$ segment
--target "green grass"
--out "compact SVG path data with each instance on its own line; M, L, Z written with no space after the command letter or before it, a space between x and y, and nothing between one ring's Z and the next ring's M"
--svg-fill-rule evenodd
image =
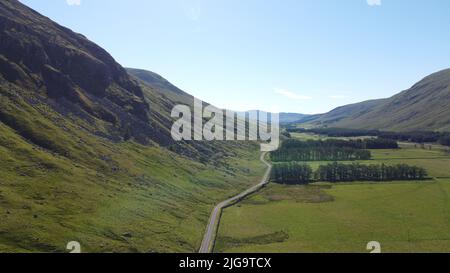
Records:
M134 143L115 145L114 160L119 169L116 173L107 173L96 170L96 166L88 166L50 155L44 151L33 150L33 146L18 139L22 146L0 147L1 164L0 195L1 208L0 213L0 252L20 251L41 252L63 251L66 243L73 240L81 241L84 251L95 252L144 252L148 251L167 252L195 252L199 245L211 210L213 205L252 184L256 183L264 168L258 162L258 151L242 152L239 159L231 158L227 160L231 167L216 167L199 164L173 154L168 156L167 152L157 148L144 147ZM124 238L125 233L131 233L133 238ZM44 164L52 164L52 168L40 166ZM230 175L230 168L236 174ZM6 136L3 129L2 136Z
M372 155L372 159L370 160L357 161L357 162L364 164L379 164L384 163L388 165L393 165L401 163L423 167L427 170L428 174L433 177L444 178L450 177L450 155L439 149L432 150L412 148L403 148L396 150L371 150ZM320 165L331 163L326 161L318 161L307 163L316 170ZM342 161L344 163L351 163L356 161Z
M312 133L298 133L292 132L294 133L290 133L292 138L294 139L303 140L316 140L335 139L349 140L352 139L358 139L373 138L372 136L348 137L329 137L325 135L316 134Z
M307 189L312 186L290 186L271 185L259 196L251 198L242 204L225 210L221 223L216 251L221 252L366 252L365 248L368 241L380 241L383 252L450 252L450 206L448 196L450 192L450 179L424 183L345 184L334 186L330 189L325 189L318 195L327 196L315 199L316 193ZM295 197L277 200L281 192L288 195L293 191L305 191L311 195L308 199L323 200L322 202L305 200L299 200ZM281 232L287 234L282 241L273 242L248 240L276 233Z
M390 164L403 163L425 167L433 179L425 182L349 183L337 184L319 183L307 186L289 186L272 184L258 194L250 197L240 204L229 208L224 211L219 231L215 252L368 252L365 247L369 241L380 241L383 252L450 252L450 156L442 149L422 149L410 145L399 150L373 150L373 160L361 163L382 163ZM316 167L324 162L311 162L312 167ZM272 240L274 234L285 234Z
M0 252L66 252L66 244L70 241L80 241L83 252L197 252L212 208L219 202L258 182L266 167L259 161L258 145L233 143L222 146L229 155L221 160L204 164L179 155L156 145L141 145L132 141L124 142L113 142L90 133L85 128L101 131L105 124L98 119L89 124L75 117L69 118L59 115L43 104L30 105L18 98L2 94L0 111L3 119L9 119L9 126L0 121Z

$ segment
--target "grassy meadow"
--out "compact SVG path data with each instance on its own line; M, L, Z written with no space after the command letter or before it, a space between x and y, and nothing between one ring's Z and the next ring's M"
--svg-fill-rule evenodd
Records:
M306 186L291 186L271 184L259 193L250 197L243 202L224 211L215 251L222 252L369 252L366 248L368 241L380 241L383 252L450 252L450 155L444 147L433 146L431 151L427 145L423 148L416 145L403 145L401 150L372 150L373 159L361 163L379 163L392 164L403 163L424 167L432 179L424 181L373 183L362 182L337 184L319 183ZM325 162L310 162L314 169Z

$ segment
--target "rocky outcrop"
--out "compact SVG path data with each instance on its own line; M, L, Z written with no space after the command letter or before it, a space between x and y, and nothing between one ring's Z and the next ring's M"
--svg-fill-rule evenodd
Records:
M112 128L122 132L125 127L130 128L136 127L136 131L128 128L127 131L136 132L135 137L144 142L148 135L152 134L149 117L149 106L144 97L143 91L138 83L130 77L123 67L118 64L106 51L83 36L59 25L15 0L0 1L0 77L7 81L28 91L32 90L50 100L69 102L73 104L73 108L79 108L96 118L112 124Z

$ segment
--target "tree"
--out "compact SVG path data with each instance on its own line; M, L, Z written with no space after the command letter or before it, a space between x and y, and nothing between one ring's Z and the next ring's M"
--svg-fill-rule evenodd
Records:
M293 162L283 163L274 164L271 175L271 180L276 183L293 185L298 184L307 184L311 181L311 177L313 173L312 169L309 165L305 164L301 164Z
M319 166L313 177L318 181L337 182L368 181L381 181L404 180L422 180L426 178L427 174L426 170L422 168L414 166L409 166L405 164L401 164L390 166L384 164L376 165L363 165L358 163L350 164L343 164L335 162L328 164Z

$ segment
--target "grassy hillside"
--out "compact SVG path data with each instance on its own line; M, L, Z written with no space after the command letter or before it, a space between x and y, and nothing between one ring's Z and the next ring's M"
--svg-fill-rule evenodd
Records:
M450 131L450 68L433 74L425 78L409 89L387 99L369 101L340 107L309 122L310 125L342 128L375 129L389 131L409 131L418 130L423 131L425 130Z
M199 247L211 209L218 202L257 182L264 171L264 166L259 161L259 148L255 143L215 142L174 142L169 134L173 120L169 114L176 103L192 104L192 98L160 77L155 81L139 80L132 76L105 51L82 36L60 26L15 0L0 2L0 122L0 252L64 252L68 241L80 241L83 252L195 252Z
M76 117L62 116L44 104L28 105L22 98L2 89L1 97L1 116L16 126L0 123L0 200L2 207L0 214L0 252L30 251L35 252L64 251L67 241L80 240L84 251L102 252L107 251L156 251L160 252L175 251L195 251L199 245L212 206L219 201L256 182L265 168L258 161L259 152L256 145L233 143L223 149L229 154L221 154L225 159L203 164L157 146L142 145L134 141L116 142L92 134L83 126L93 126ZM29 94L28 99L32 99L33 94Z
M90 124L75 116L64 116L52 110L48 105L40 103L29 105L21 96L17 96L13 89L10 93L3 87L0 98L2 107L0 113L6 123L0 122L0 200L2 207L0 214L0 252L62 252L68 241L76 240L82 243L83 251L98 252L123 251L194 252L199 245L211 208L218 202L257 182L265 168L258 162L259 152L257 145L230 143L219 148L224 152L212 156L207 148L199 153L209 160L201 163L159 146L140 144L132 140L118 142L90 133L91 129L101 130L102 121ZM33 93L26 96L26 100L33 100ZM186 145L186 150L192 149L191 145Z
M300 114L294 113L279 113L280 123L286 123L301 122L310 118L311 118L311 115Z
M161 76L153 72L141 69L127 68L128 73L144 83L148 87L152 88L153 91L170 99L170 101L177 104L193 105L193 96L181 90L177 87L172 84Z

